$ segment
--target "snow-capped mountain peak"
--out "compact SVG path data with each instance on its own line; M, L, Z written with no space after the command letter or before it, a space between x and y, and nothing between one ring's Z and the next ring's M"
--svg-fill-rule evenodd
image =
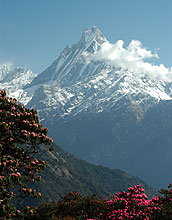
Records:
M30 70L26 70L25 68L21 67L17 67L13 69L11 69L7 66L4 66L0 68L0 88L2 89L6 89L6 91L8 95L13 97L24 104L26 104L29 102L33 95L34 91L34 89L32 88L25 90L24 87L32 82L33 78L35 78L37 74L34 73Z
M4 68L3 66L1 70L0 68L1 77L0 82L3 83L14 84L22 87L23 86L27 84L33 80L33 79L37 74L34 73L30 70L26 70L25 68L21 67L16 67L16 68L11 70L9 67L4 66Z
M0 67L0 81L1 81L5 78L8 73L9 73L10 69L7 65L4 65Z
M84 30L81 38L79 42L71 47L67 46L62 52L58 58L44 71L37 76L30 85L38 85L46 84L50 83L50 84L55 82L64 86L75 83L79 81L84 81L91 77L91 75L95 75L95 72L98 66L96 65L92 65L92 66L87 62L86 57L85 55L90 56L88 55L94 53L99 50L102 44L107 41L100 31L97 27L93 27L92 29L88 29Z
M26 105L30 100L34 108L34 102L40 98L40 101L49 112L52 109L58 109L58 114L63 117L63 116L71 114L76 114L87 111L88 112L101 112L111 109L120 100L124 98L130 97L131 101L143 106L145 110L154 102L158 102L161 100L171 100L172 88L170 83L167 90L167 84L155 77L151 79L150 74L138 74L138 72L133 70L133 63L137 61L137 55L143 54L147 54L147 56L152 57L151 53L142 48L139 42L132 42L128 49L123 48L122 42L118 42L114 45L109 43L97 27L93 27L92 29L85 29L82 34L81 38L78 43L75 44L70 47L68 46L63 50L58 58L44 71L37 75L23 68L18 68L11 71L6 67L0 72L1 80L1 87L7 89L11 95L12 95ZM117 65L112 64L104 59L99 59L101 54L96 54L101 50L103 53L102 46L108 46L108 51L112 52L113 57L112 62L116 54L117 56ZM139 58L138 65L144 63ZM37 105L39 101L37 101L35 108L40 109ZM132 68L125 68L125 64ZM120 57L123 63L120 66ZM130 58L134 59L131 64ZM95 55L96 59L91 58ZM142 65L142 69L144 69L144 65ZM145 65L150 68L150 65Z
M90 43L92 43L94 41L98 43L99 44L101 44L105 42L106 40L106 39L101 32L95 25L92 29L90 29L86 28L83 32L80 40L79 43L85 43L86 45L90 45Z

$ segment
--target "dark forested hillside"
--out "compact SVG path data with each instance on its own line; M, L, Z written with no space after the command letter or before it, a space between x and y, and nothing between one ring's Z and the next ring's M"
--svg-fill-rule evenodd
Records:
M138 178L130 175L120 170L114 169L113 170L106 167L94 165L79 159L70 154L65 152L57 146L55 146L55 151L46 153L41 157L47 161L47 165L45 169L42 174L42 181L38 184L39 188L43 193L48 201L53 200L57 200L66 193L72 191L76 191L84 195L92 194L97 193L103 197L107 197L113 194L122 190L126 190L128 187L136 185L141 184L144 189L149 196L154 196L156 192L153 188L149 186Z

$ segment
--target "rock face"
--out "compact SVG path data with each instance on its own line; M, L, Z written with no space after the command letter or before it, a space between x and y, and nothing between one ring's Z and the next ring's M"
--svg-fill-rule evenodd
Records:
M172 123L172 87L171 80L160 76L159 70L157 66L152 67L155 71L152 72L151 64L142 61L154 55L142 48L138 41L132 41L128 47L124 49L120 40L113 47L102 34L96 26L92 28L84 30L79 42L71 47L67 46L60 55L46 70L39 74L34 74L27 70L23 76L22 71L13 71L13 78L18 81L14 84L8 70L1 68L0 73L1 79L0 86L7 89L10 95L14 96L28 107L37 109L41 120L41 123L49 128L49 133L53 138L56 143L64 149L92 163L105 165L114 168L119 168L138 176L145 180L149 183L156 187L166 186L171 180L171 169L172 139L170 134ZM156 70L159 74L155 74Z

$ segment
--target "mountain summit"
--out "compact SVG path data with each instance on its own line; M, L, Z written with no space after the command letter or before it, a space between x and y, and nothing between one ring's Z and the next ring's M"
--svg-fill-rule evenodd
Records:
M111 111L111 109L118 109L127 103L131 103L135 108L140 110L136 113L140 119L146 110L153 105L161 100L171 100L171 84L167 83L162 80L144 72L144 64L149 67L148 63L141 62L141 57L150 57L152 56L149 51L145 51L137 42L131 42L126 51L122 46L121 40L112 46L106 39L97 27L93 27L92 29L85 29L79 42L71 47L66 47L55 61L44 71L34 78L31 84L26 87L27 88L33 87L38 88L35 92L29 106L39 109L39 104L41 103L42 108L46 109L44 112L54 118L58 119L73 115L79 117L83 113L97 113ZM133 70L133 61L143 66L141 74ZM37 103L38 97L40 97L40 101ZM47 119L42 116L42 120ZM113 58L117 55L116 59ZM121 64L119 61L121 58Z
M36 77L33 81L30 86L42 84L46 84L57 83L61 85L65 86L76 83L78 81L83 81L87 80L87 76L88 68L92 68L88 71L92 75L94 70L91 66L86 63L85 55L94 53L98 50L99 50L101 46L106 40L105 38L97 27L93 27L90 31L90 29L86 29L84 30L80 40L77 44L75 44L71 47L67 46L62 52L58 58L44 71Z
M29 107L37 109L42 123L49 128L50 134L58 145L81 158L96 164L102 164L114 168L119 168L138 176L155 186L160 186L167 185L171 178L171 169L172 163L169 156L172 155L172 141L169 135L172 124L172 100L172 75L171 70L162 65L158 66L148 62L149 59L156 58L158 54L154 54L142 46L141 42L134 40L125 48L123 46L123 41L119 40L115 44L109 43L97 27L91 29L85 29L79 42L70 47L68 46L64 49L56 60L45 70L41 73L36 75L26 71L26 77L21 85L20 83L23 78L22 74L15 74L17 80L15 85L11 84L10 79L4 69L0 71L1 81L1 88L6 88L10 94ZM165 169L170 175L164 173Z
M87 48L89 46L93 43L101 45L103 43L107 41L106 39L101 32L95 25L92 29L89 29L87 28L83 31L80 41L78 42L82 44L83 42Z

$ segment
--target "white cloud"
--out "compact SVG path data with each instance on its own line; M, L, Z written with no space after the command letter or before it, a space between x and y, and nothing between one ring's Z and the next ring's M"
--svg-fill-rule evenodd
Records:
M154 65L153 63L146 61L149 59L155 58L159 58L157 53L153 54L152 51L148 50L147 49L143 47L141 42L137 40L132 40L129 45L125 48L123 47L124 43L121 39L114 44L110 44L109 42L105 42L101 47L100 50L95 53L88 58L86 55L87 59L105 61L111 65L115 66L132 71L134 74L144 76L144 75L148 75L151 77L168 82L172 82L172 68L168 68L166 67L162 64L158 65Z

